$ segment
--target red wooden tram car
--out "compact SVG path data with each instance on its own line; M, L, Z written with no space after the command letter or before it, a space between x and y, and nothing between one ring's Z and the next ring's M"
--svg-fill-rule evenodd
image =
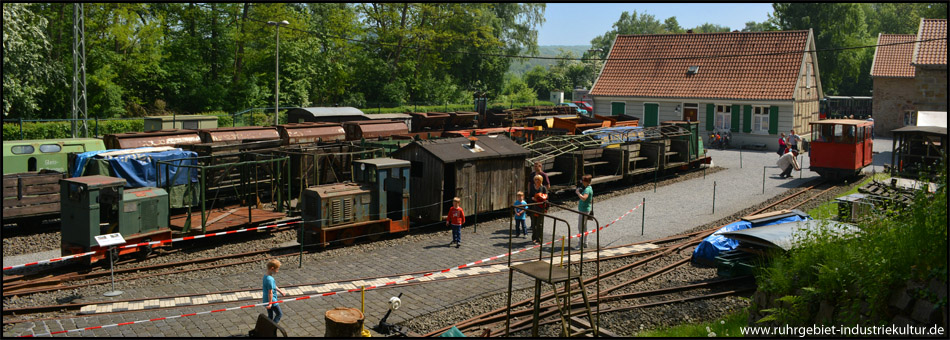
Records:
M809 153L810 157L810 170L816 172L824 178L837 179L851 177L859 174L862 169L872 163L873 141L871 137L872 121L845 119L830 119L811 123L812 136Z

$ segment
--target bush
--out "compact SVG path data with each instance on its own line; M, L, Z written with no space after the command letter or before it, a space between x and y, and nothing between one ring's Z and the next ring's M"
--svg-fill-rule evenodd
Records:
M23 122L23 139L62 139L71 137L71 124L67 121L57 121L53 122ZM107 134L111 134L129 132L140 132L144 131L144 121L140 119L133 120L102 120L98 121L98 134L100 136ZM3 126L3 140L20 140L20 129L17 123L5 123ZM96 129L97 123L95 120L89 120L88 132L90 137L97 133ZM79 134L81 137L81 130Z
M947 236L946 163L936 182L939 186L937 192L929 195L919 190L912 205L902 208L892 207L883 215L858 225L862 231L855 238L840 238L821 231L806 235L800 235L797 248L786 254L776 254L771 264L760 268L756 276L759 289L792 302L789 307L770 310L772 314L760 320L795 326L809 326L793 321L810 319L807 314L815 309L822 300L836 307L836 323L847 324L866 320L872 322L887 321L887 306L891 293L909 280L924 281L934 277L947 278Z

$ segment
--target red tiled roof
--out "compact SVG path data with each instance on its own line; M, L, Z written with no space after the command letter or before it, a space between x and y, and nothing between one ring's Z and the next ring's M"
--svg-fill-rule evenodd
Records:
M711 98L765 100L792 100L810 31L778 31L774 32L746 32L648 35L618 35L600 76L591 91L590 95L681 98ZM698 73L691 75L686 75L689 66L699 66ZM708 58L712 56L770 54L766 55Z
M915 44L911 43L884 46L877 46L873 61L871 73L871 77L886 77L913 78L915 75L915 68L911 65L911 61ZM878 40L878 45L882 45L914 41L917 36L910 34L880 34Z
M915 45L912 63L918 65L947 65L947 19L922 19L919 28L916 40L921 41L930 39L943 38L943 40L937 40L925 42L920 42Z

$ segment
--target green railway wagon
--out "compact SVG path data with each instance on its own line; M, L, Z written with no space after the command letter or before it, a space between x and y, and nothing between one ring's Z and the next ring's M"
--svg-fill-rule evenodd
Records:
M3 141L3 174L20 173L45 169L61 172L67 172L68 163L67 158L67 153L78 153L90 151L106 150L103 141L99 139L89 138L69 138L62 139Z

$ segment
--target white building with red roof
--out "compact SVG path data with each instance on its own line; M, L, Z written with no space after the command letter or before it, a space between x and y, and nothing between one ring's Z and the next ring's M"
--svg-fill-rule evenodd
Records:
M811 30L793 31L705 33L639 35L617 35L603 68L590 93L594 101L594 112L601 115L630 115L640 118L641 126L652 126L667 120L698 120L705 135L713 131L731 131L734 146L764 144L771 149L777 148L779 134L793 129L804 139L810 138L809 122L818 120L819 102L822 96L814 38Z

